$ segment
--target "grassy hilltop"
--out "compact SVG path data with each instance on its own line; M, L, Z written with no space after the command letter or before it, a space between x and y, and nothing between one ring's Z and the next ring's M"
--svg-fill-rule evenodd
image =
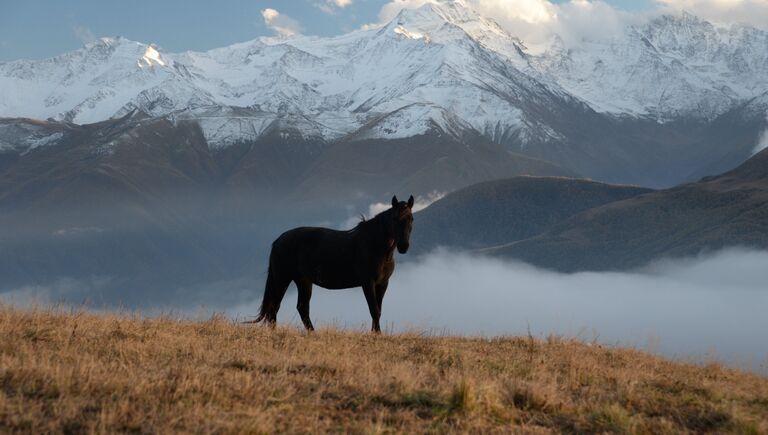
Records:
M426 337L415 334L375 336L365 333L324 330L308 335L289 329L243 326L218 317L202 322L164 318L144 318L118 314L94 314L56 310L20 310L0 304L0 432L257 432L496 432L713 432L768 433L768 379L713 364L703 366L675 363L637 351L596 346L563 339Z

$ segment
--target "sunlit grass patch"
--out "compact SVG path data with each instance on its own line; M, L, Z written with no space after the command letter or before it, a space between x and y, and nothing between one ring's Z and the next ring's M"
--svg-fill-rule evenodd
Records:
M221 316L195 321L166 316L147 318L129 313L90 313L59 309L19 310L0 304L0 432L349 432L382 433L551 431L555 432L666 433L697 432L765 433L768 429L768 379L720 366L675 363L634 350L589 345L555 336L540 340L530 337L465 338L417 333L375 335L324 328L311 335L292 327L244 326Z

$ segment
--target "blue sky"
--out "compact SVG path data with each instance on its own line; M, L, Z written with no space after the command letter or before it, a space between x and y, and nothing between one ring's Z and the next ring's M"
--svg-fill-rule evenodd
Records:
M265 24L260 11L271 7L299 22L303 34L332 35L346 32L377 20L378 12L388 0L355 0L344 8L333 7L331 13L323 12L318 6L331 0L229 0L216 2L208 0L135 0L131 1L81 0L0 0L0 61L22 58L44 58L81 47L83 39L104 36L121 36L147 43L156 43L166 51L205 50L274 33ZM610 4L620 9L633 10L647 8L652 5L651 0L609 0Z

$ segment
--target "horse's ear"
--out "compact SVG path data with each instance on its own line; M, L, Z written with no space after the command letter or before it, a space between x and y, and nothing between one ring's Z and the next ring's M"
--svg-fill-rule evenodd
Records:
M411 195L408 200L407 204L409 208L413 208L414 202L414 197Z
M399 201L398 202L397 198L395 194L392 198L392 207L396 207L398 205Z

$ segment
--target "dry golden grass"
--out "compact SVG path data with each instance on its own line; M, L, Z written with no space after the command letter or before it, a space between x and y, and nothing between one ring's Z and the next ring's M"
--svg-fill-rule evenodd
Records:
M375 336L365 333L324 330L308 335L293 329L275 329L240 325L219 317L204 322L114 314L101 315L61 310L22 310L0 305L0 432L219 432L345 432L368 433L393 432L617 432L650 433L715 432L768 433L768 379L711 364L703 366L675 363L637 351L594 346L561 339L424 337L412 334Z

